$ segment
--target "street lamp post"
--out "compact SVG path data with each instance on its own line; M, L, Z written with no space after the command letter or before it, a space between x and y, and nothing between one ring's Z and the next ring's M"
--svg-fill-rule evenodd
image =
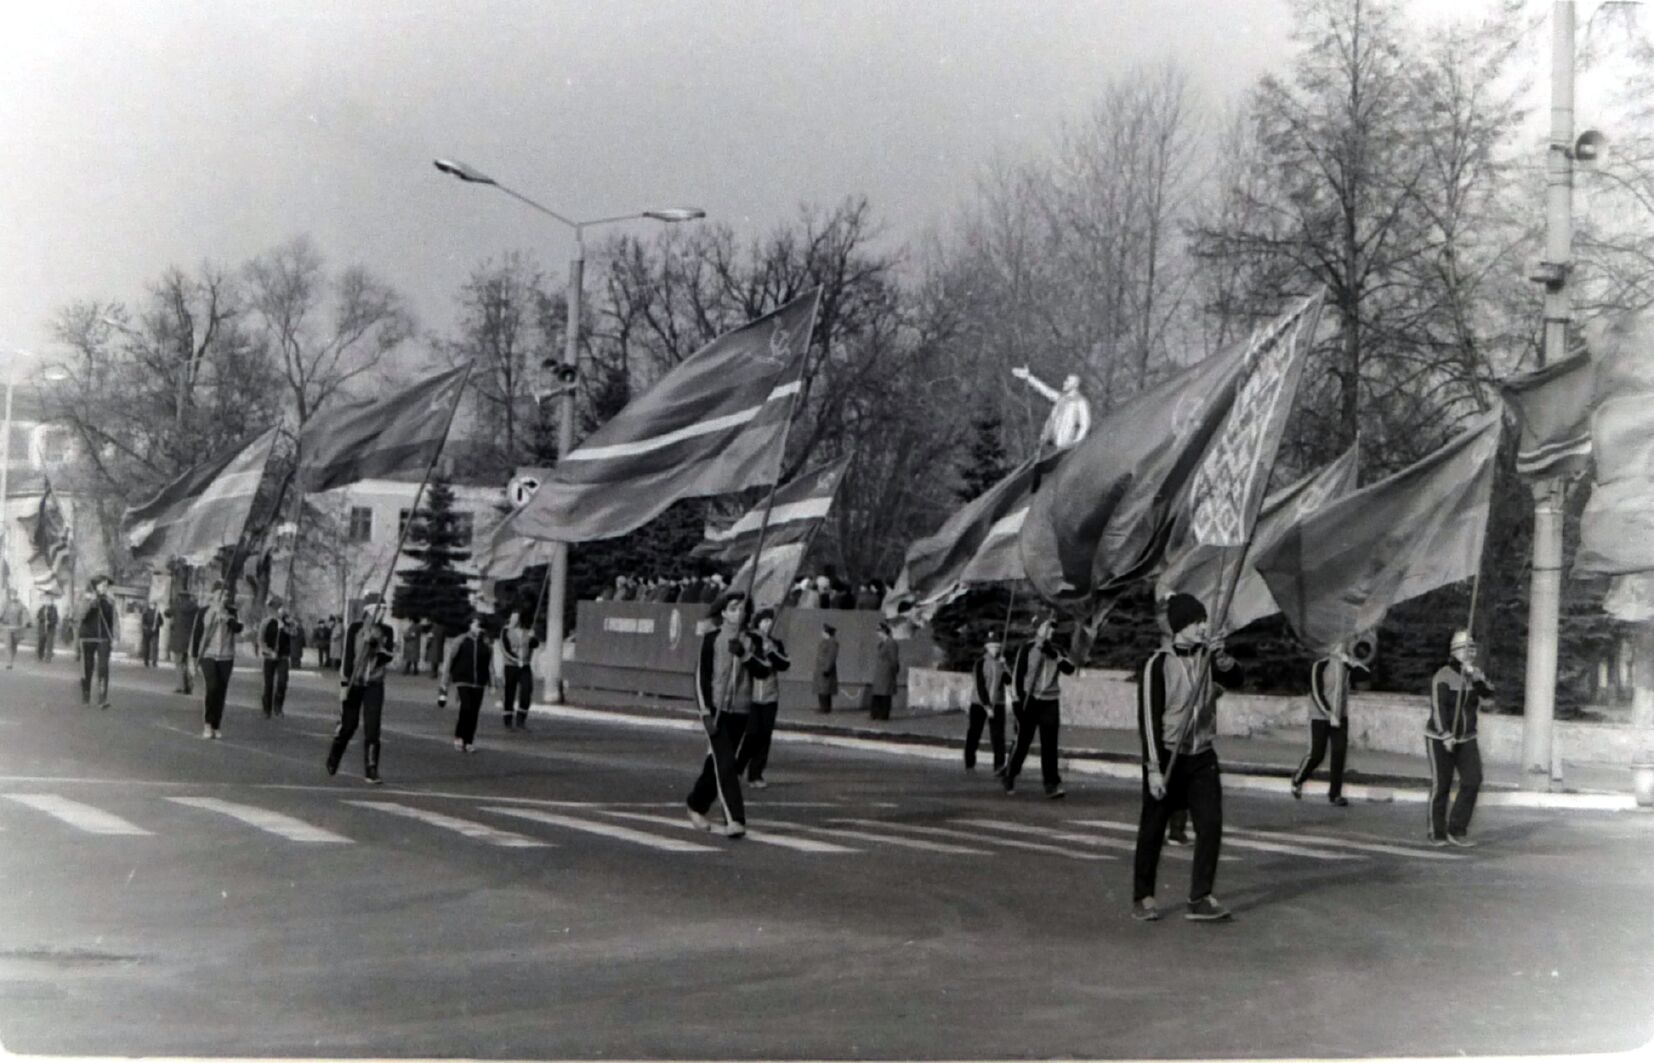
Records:
M705 217L705 211L695 208L665 208L587 220L574 220L544 206L463 163L445 158L432 161L438 170L466 182L489 185L573 230L576 246L569 266L566 332L559 395L558 458L567 455L574 447L575 390L572 385L578 370L578 341L581 316L585 251L583 235L585 228L643 218L673 224ZM568 543L553 541L546 595L547 654L544 681L544 697L552 704L562 703L562 651L568 568Z

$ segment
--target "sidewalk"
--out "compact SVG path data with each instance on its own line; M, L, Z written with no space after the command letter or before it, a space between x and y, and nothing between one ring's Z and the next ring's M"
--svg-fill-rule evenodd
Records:
M827 715L793 710L778 720L775 741L836 746L962 764L966 717L960 712L899 715L887 721L870 720L864 710L835 710ZM1563 783L1552 792L1522 791L1516 765L1487 764L1479 806L1637 812L1630 772L1623 766L1565 762ZM1290 800L1290 778L1308 747L1305 734L1242 738L1223 736L1217 743L1226 788L1274 793ZM1430 771L1421 731L1418 756L1352 750L1347 763L1344 793L1351 801L1424 802L1428 798ZM1062 773L1074 776L1104 776L1134 781L1140 778L1140 742L1135 731L1063 726L1061 733ZM621 707L533 706L537 715L587 722L686 730L701 726L689 707L658 701ZM1327 765L1325 761L1304 790L1304 800L1325 800ZM985 734L978 756L979 770L991 768L991 751Z

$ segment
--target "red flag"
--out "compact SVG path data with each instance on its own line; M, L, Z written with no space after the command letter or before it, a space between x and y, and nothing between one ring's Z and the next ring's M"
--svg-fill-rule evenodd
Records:
M375 400L330 408L308 421L301 435L298 484L301 491L318 492L354 482L427 466L445 443L450 419L469 369L461 367L431 376L393 394Z
M1519 447L1516 458L1517 473L1535 479L1574 475L1585 468L1591 453L1591 418L1595 380L1594 364L1587 351L1544 368L1507 379L1499 384L1504 398L1520 423Z

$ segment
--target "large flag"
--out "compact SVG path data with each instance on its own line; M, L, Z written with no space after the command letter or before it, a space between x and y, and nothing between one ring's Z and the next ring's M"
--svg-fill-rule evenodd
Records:
M474 551L472 560L482 580L500 580L517 578L529 568L550 563L552 550L549 542L517 536L496 537L491 535ZM519 467L507 486L506 494L513 511L527 504L550 474L550 469L542 467Z
M1258 514L1251 543L1237 574L1235 568L1240 548L1210 545L1189 541L1179 543L1175 533L1167 564L1157 580L1157 597L1163 598L1175 592L1188 593L1206 603L1216 602L1226 582L1234 585L1226 621L1228 630L1237 630L1281 611L1268 587L1254 567L1255 559L1297 525L1332 502L1355 491L1358 481L1358 446L1352 446L1330 464L1303 477L1266 498Z
M1289 397L1301 363L1297 348L1310 344L1320 302L1319 296L1306 300L1241 342L1168 380L1104 416L1058 466L1033 499L1021 528L1020 549L1029 579L1046 600L1073 608L1091 603L1144 576L1162 559L1175 515L1244 385L1252 413L1272 419L1269 426L1232 426L1246 437L1222 441L1223 466L1207 465L1212 499L1202 520L1203 534L1226 540L1240 535L1256 511L1253 499L1267 472L1255 468L1266 448L1272 453L1276 404Z
M426 467L443 446L454 409L470 368L460 367L428 377L407 388L380 399L334 407L315 416L303 427L299 445L298 489L303 492L319 492L363 480Z
M23 519L28 528L32 552L30 560L32 567L43 565L46 572L36 575L36 583L45 585L58 581L62 569L68 564L72 552L73 534L48 475L44 480L44 487L41 499L35 514Z
M819 297L819 288L742 327L719 337L680 364L567 455L525 505L500 525L495 535L577 542L621 536L650 521L679 499L720 494L774 483L779 475L783 444L797 394Z
M1599 405L1592 418L1592 436L1596 467L1595 482L1580 521L1580 542L1573 569L1577 573L1619 575L1654 570L1654 391L1608 398Z
M122 535L136 560L180 557L199 563L209 560L220 548L240 541L277 434L273 428L190 469L163 488L149 501L127 509L121 520Z
M767 498L723 530L708 525L702 542L693 551L693 556L729 561L743 560L756 549L761 527L766 551L772 548L811 540L829 514L835 497L851 459L847 456L806 472L776 489L772 505ZM769 511L767 527L765 521L766 507Z
M1327 505L1286 531L1278 541L1256 555L1254 564L1299 638L1320 651L1377 625L1391 606L1436 588L1474 576L1479 569L1488 516L1503 411L1495 410L1475 418L1463 433L1417 463L1381 481Z
M1595 380L1594 365L1588 352L1581 353L1541 369L1504 380L1499 384L1505 401L1521 423L1515 469L1523 476L1539 479L1576 474L1585 468L1591 453L1591 418Z

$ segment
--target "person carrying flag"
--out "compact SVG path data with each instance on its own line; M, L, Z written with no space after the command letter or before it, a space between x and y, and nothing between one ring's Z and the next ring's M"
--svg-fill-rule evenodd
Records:
M82 665L81 691L83 704L90 704L94 671L99 684L100 708L108 709L109 662L117 623L115 605L109 594L110 578L100 574L92 580L90 597L79 618L77 634Z
M977 752L984 727L988 730L993 756L994 774L1001 775L1005 768L1005 718L1006 696L1011 677L1002 654L1002 639L998 631L990 631L985 640L984 651L973 666L973 692L964 749L964 761L967 772L975 769Z
M371 784L380 785L380 728L387 668L396 658L395 634L391 626L383 621L384 608L382 596L375 591L365 596L363 617L349 625L345 633L341 677L341 713L325 764L328 775L335 775L346 750L360 722L364 733L364 780Z
M1038 621L1034 638L1019 649L1012 672L1012 694L1019 708L1017 740L1002 777L1006 794L1015 793L1015 781L1037 735L1041 745L1041 767L1046 798L1056 799L1065 796L1058 767L1060 718L1060 674L1075 674L1076 667L1069 656L1055 641L1056 617L1047 613Z
M1478 648L1469 631L1459 629L1450 640L1450 660L1433 675L1431 690L1431 712L1426 728L1426 744L1431 766L1429 838L1436 846L1452 845L1469 848L1476 844L1466 837L1484 775L1477 739L1478 712L1483 699L1493 697L1494 688L1475 663ZM1460 783L1449 813L1448 803L1455 773Z
M688 818L697 829L714 830L706 815L715 796L721 802L725 818L724 835L735 839L746 833L743 799L734 757L746 730L752 697L752 676L744 666L748 643L744 636L749 599L743 591L733 591L715 601L702 624L703 634L695 672L697 706L709 738L709 750L698 778L686 800Z
M192 638L192 650L196 655L203 680L204 694L204 716L203 739L221 739L221 726L236 655L236 637L243 629L235 602L229 598L224 580L213 582L206 608L199 612L196 621L197 632Z
M768 784L763 778L779 708L780 673L789 670L791 664L784 643L771 635L776 610L764 607L755 614L751 630L747 632L744 665L751 678L752 696L747 730L738 745L734 765L737 775L746 772L748 783L755 789L765 789Z
M1331 756L1328 799L1333 806L1346 807L1349 801L1342 794L1348 735L1348 702L1352 669L1366 667L1351 657L1345 645L1340 643L1311 666L1309 719L1310 729L1310 748L1292 777L1291 791L1294 799L1301 799L1303 786L1320 764L1330 745Z

